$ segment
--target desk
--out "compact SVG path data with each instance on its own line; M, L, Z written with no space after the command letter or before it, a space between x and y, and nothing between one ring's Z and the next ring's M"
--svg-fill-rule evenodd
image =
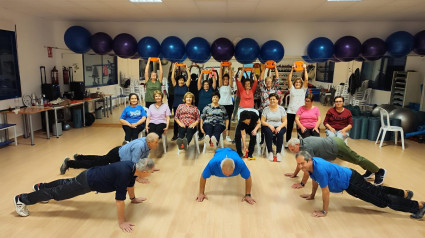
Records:
M56 132L56 137L59 138L59 132L57 116L57 111L61 109L68 108L80 105L82 105L82 112L83 122L83 126L85 126L85 112L84 101L78 101L80 102L75 102L68 105L62 106L57 106L49 107L50 110L54 110L55 122Z
M34 134L32 122L32 115L38 113L45 112L46 126L47 135L47 139L50 139L49 124L48 113L46 112L52 109L50 108L46 108L41 106L37 106L35 107L30 107L22 108L16 113L15 112L15 110L11 111L2 111L1 113L3 114L4 118L4 122L7 123L7 114L11 114L13 113L17 114L22 114L23 118L24 134L24 138L29 138L27 137L31 136L31 145L35 145L34 140Z

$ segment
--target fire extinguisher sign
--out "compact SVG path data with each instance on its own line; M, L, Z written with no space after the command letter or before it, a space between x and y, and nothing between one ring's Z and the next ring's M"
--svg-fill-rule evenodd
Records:
M51 58L52 58L53 54L52 56L52 47L47 47L48 57Z

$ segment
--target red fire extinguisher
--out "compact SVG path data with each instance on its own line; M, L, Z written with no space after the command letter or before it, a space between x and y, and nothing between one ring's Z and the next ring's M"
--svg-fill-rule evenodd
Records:
M55 66L51 71L51 76L52 84L57 84L55 85L59 84L58 70L57 70Z
M65 84L69 84L69 73L70 71L65 67L63 67L63 83Z

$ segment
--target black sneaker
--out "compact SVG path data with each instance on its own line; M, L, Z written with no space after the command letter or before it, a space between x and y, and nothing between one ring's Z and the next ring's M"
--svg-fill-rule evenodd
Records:
M414 194L413 191L408 190L407 193L406 199L412 200L410 199L412 198Z
M70 159L67 157L63 162L60 168L60 173L61 175L65 174L66 170L70 168L68 167L67 163Z
M425 213L425 205L424 203L422 208L418 210L419 211L415 213L410 215L411 218L416 219L422 219Z
M381 170L380 168L376 174L375 172L375 178L374 183L375 185L379 185L383 184L386 174L386 170L381 168Z
M79 160L80 158L80 154L74 154L73 156L74 160Z
M366 171L363 175L362 175L365 180L370 179L373 175L373 173L367 170Z
M38 184L33 185L33 191L35 192L40 190L40 187L41 183L36 183ZM50 201L41 201L41 203L47 203Z
M177 139L177 137L172 137L171 141L176 141Z
M21 199L19 199L21 195L16 195L14 198L15 209L18 214L19 215L23 217L29 216L29 212L26 207L26 204L25 204L19 200Z

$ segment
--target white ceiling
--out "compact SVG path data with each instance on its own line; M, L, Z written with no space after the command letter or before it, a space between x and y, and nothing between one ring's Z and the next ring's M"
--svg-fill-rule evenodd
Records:
M143 21L172 21L191 22L195 21L204 22L247 22L270 21L284 21L288 22L301 21L311 22L312 21L330 22L349 21L425 21L425 0L364 0L360 2L327 2L327 0L165 0L161 3L132 3L127 0L0 0L0 7L10 11L54 20L79 21L130 21L134 22Z

